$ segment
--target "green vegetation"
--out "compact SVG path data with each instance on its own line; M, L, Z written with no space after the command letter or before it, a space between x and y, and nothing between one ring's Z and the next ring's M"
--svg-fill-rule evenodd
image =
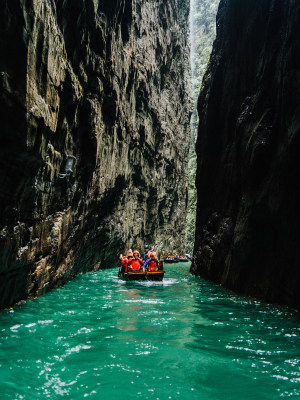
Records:
M192 78L192 82L194 109L191 121L191 143L189 159L189 200L187 212L186 235L186 252L192 253L195 233L196 215L197 195L195 186L196 164L195 144L197 136L198 119L197 110L197 102L200 90L202 79L207 67L212 47L216 32L216 16L219 0L191 0L191 16L190 20L191 32L191 56Z

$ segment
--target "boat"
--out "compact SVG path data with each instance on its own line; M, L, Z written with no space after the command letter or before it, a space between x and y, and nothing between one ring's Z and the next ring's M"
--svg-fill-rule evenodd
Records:
M145 280L158 281L162 281L164 277L165 272L163 268L163 263L161 260L159 263L158 271L152 271L154 272L146 271L139 271L135 272L127 270L127 267L125 267L125 270L121 272L120 276L127 281Z
M162 271L148 272L142 272L144 271L138 272L125 272L122 274L120 275L127 281L137 281L135 280L143 281L147 280L156 281L162 281L164 277L165 272L163 269Z
M164 259L164 263L178 263L179 261L180 260L170 257L168 257Z
M184 262L188 262L191 260L187 257L179 256L172 257L170 256L164 259L164 263L177 263Z

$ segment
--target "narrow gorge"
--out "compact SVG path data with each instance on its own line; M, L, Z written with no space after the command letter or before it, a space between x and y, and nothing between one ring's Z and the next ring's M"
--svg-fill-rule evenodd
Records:
M159 250L184 250L185 220L188 183L187 163L190 133L190 73L188 19L189 15L189 0L166 1L118 0L108 1L94 0L40 0L36 1L0 0L0 95L1 145L0 166L1 170L0 243L0 307L5 307L25 298L38 296L67 282L79 272L115 266L118 255L124 248L149 243Z
M278 0L259 1L221 0L217 17L217 36L210 59L207 63L214 32L214 18L219 1L192 0L190 17L190 0L163 1L115 0L109 3L98 0L49 0L33 1L1 0L0 29L0 114L1 118L0 197L0 308L7 307L22 299L39 296L66 283L79 273L114 267L119 253L131 247L141 248L147 242L162 254L191 252L196 228L192 273L219 283L237 292L298 308L300 303L299 242L297 231L299 220L298 204L300 199L297 159L299 144L299 5L291 0L284 4ZM192 136L188 178L188 157L190 142L190 119L193 107L192 96L200 90L198 106L199 126L197 145L197 161L193 150L194 132ZM194 111L191 124L194 131L198 121ZM193 184L197 164L196 180L198 204ZM190 38L192 42L192 76L190 65Z
M260 298L267 301L284 304L300 309L300 271L299 267L300 249L299 230L300 220L299 216L300 190L298 168L300 129L300 91L299 87L300 67L300 4L296 1L267 0L261 1L221 0L217 17L217 36L203 82L198 104L199 120L199 131L197 145L197 179L198 203L196 223L196 239L192 272L213 280L237 292Z
M186 238L185 249L187 253L192 254L195 240L196 213L197 201L197 193L195 183L197 160L195 148L199 122L197 108L198 98L201 87L203 77L207 67L216 33L216 16L219 3L219 0L191 0L190 21L191 53L192 90L193 111L191 118L191 138L189 156L189 196L187 209L186 228Z
M300 0L0 0L0 394L1 400L81 399L110 400L279 400L300 398L300 275L298 261L300 257L299 218L300 190L298 160L300 139Z

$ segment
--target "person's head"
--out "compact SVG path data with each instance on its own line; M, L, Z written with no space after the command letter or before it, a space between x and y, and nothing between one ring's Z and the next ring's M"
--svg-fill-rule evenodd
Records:
M144 247L145 251L149 250L149 245L144 245Z
M150 254L150 259L153 259L151 260L155 259L155 254L153 253Z
M134 250L133 252L133 256L134 258L138 258L139 256L139 251L138 250Z
M127 254L128 257L133 257L133 254L131 250L129 250Z
M151 253L154 255L154 258L157 258L157 256L156 252Z

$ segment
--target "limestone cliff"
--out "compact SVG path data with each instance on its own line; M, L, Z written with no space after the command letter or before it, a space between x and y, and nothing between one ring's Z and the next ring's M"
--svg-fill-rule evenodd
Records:
M221 283L234 290L269 301L281 303L300 308L300 282L299 261L300 257L299 214L300 194L298 169L300 144L300 90L299 86L300 66L300 4L296 1L267 0L261 1L223 0L220 5L217 20L217 37L210 60L209 68L204 78L198 106L200 124L197 146L198 161L197 178L198 203L193 272Z
M184 241L185 213L187 198L187 157L190 134L189 130L190 102L187 84L189 80L188 0L156 1L130 0L0 0L0 121L1 143L0 166L1 170L0 245L0 307L6 306L26 297L39 295L51 288L64 284L78 272L110 267L117 262L116 255L130 245L140 247L145 242L160 248L182 249Z

